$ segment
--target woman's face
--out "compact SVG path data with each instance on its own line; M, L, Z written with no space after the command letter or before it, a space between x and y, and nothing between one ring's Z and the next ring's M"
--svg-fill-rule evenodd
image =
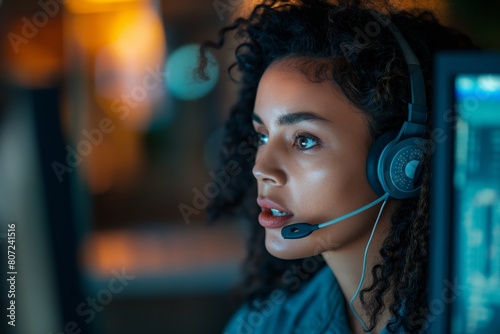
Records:
M281 227L300 222L316 224L328 221L362 207L377 198L367 182L365 168L367 155L372 140L369 134L368 121L362 112L350 104L338 87L329 82L313 83L293 65L293 60L284 60L272 64L264 73L258 87L252 125L258 134L259 144L253 173L258 183L258 203L262 210L258 222L264 226L266 234L265 242L267 250L276 257L287 259L302 258L318 254L328 250L338 250L365 244L378 212L378 206L333 225L320 229L301 239L284 239L281 235Z

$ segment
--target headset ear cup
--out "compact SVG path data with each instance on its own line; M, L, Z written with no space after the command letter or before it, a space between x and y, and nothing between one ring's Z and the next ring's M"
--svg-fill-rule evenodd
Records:
M388 144L394 140L397 136L399 132L398 130L392 130L387 132L386 132L377 138L372 145L369 152L367 157L366 168L366 173L368 181L371 187L375 193L379 196L385 195L385 192L380 181L378 173L378 167L381 154Z
M383 188L392 198L401 199L411 198L417 195L420 189L420 181L421 173L424 156L424 152L423 148L420 144L422 139L418 137L410 137L393 144L389 144L388 148L382 153L379 165L379 179Z

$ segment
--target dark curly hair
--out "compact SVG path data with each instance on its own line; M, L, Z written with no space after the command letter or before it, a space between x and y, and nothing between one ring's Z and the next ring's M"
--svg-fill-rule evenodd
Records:
M407 105L411 98L408 69L399 45L392 33L381 25L376 26L372 10L382 13L397 26L420 61L426 84L428 106L432 107L432 88L433 55L440 50L477 48L469 38L455 30L442 25L431 12L420 10L395 10L386 2L343 0L334 3L322 0L310 1L287 1L263 0L248 16L235 19L233 24L221 29L218 42L205 42L200 51L200 63L198 74L204 78L207 59L204 54L208 48L222 48L229 32L234 32L240 43L235 50L236 62L231 65L228 71L238 70L240 88L238 101L233 107L225 128L222 156L223 166L234 160L241 168L241 173L232 177L230 183L211 203L208 209L209 217L213 220L224 214L239 213L250 221L249 253L246 262L246 277L243 285L246 296L250 298L261 298L277 287L286 289L283 278L286 272L303 261L278 259L268 254L264 246L264 230L257 224L256 183L252 173L256 150L253 141L251 119L259 80L268 66L274 61L286 58L293 58L297 67L313 82L331 81L336 83L351 103L366 114L370 121L370 133L374 139L386 131L400 127L407 118ZM391 218L391 228L380 252L382 261L371 269L373 277L371 285L362 291L360 296L363 306L371 315L369 329L373 331L382 312L388 308L393 316L386 329L392 334L400 330L412 333L424 331L426 326L428 241L429 167L430 155L426 154L423 170L423 185L418 197L402 201Z

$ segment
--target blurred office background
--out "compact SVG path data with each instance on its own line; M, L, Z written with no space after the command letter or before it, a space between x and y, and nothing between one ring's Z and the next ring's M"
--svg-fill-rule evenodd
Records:
M15 223L17 231L16 327L6 329L13 333L153 333L219 333L236 306L229 294L240 275L240 265L245 253L245 229L237 219L221 221L209 226L205 222L204 203L224 182L213 177L223 172L217 161L223 122L236 98L237 85L230 81L225 69L234 61L231 46L214 53L210 67L211 81L200 83L186 75L196 62L197 44L217 38L217 31L229 22L239 7L250 6L257 1L233 0L2 0L0 4L0 222L0 247L5 255L7 224ZM435 0L418 3L436 11L443 20L469 31L478 43L488 48L499 48L497 12L476 2ZM2 286L2 310L5 300ZM2 326L6 328L3 310Z

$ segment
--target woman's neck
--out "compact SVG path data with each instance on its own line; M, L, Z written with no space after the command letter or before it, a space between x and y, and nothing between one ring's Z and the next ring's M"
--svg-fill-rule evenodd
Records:
M361 278L363 267L364 252L371 233L371 228L367 233L354 242L350 244L335 250L323 252L323 257L335 276L346 300L348 318L351 331L356 334L366 333L361 323L355 316L349 305L351 299L356 292ZM366 261L365 275L361 290L371 285L373 278L371 271L374 265L381 262L381 258L379 252L387 235L388 235L390 226L390 218L393 212L395 202L389 201L385 207L369 247L368 253ZM356 311L363 320L366 325L369 325L370 317L363 309L358 294L353 304ZM379 322L372 333L377 334L384 328L386 323L390 320L390 313L387 306L386 311L380 315Z

